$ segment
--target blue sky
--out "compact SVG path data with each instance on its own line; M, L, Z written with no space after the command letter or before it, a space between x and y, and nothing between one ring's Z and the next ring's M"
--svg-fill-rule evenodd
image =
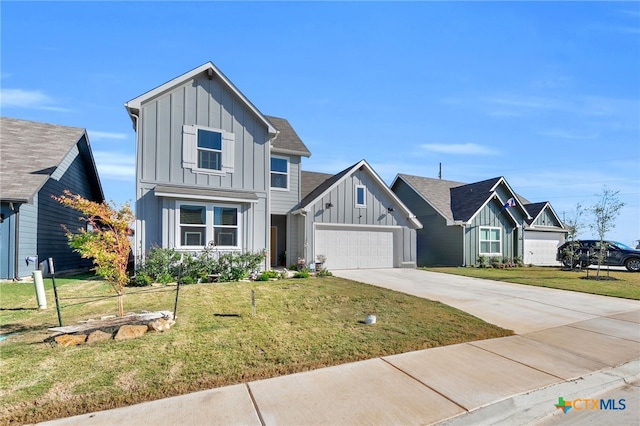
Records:
M594 205L605 184L626 204L608 237L630 244L640 237L640 2L471 2L319 2L1 2L1 99L2 116L87 128L106 197L120 204L134 199L134 131L122 103L211 60L264 114L287 118L313 154L302 163L305 170L335 173L364 158L389 184L398 172L436 178L442 162L442 178L469 183L503 175L514 190L532 202L550 201L561 219L572 215L577 204ZM587 227L580 236L592 236Z

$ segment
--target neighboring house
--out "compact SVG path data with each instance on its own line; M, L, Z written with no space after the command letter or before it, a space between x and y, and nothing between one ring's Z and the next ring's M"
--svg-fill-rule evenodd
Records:
M301 159L312 155L287 120L262 114L210 61L126 103L126 108L136 130L136 240L137 258L142 257L154 246L196 253L209 245L219 251L266 251L271 265L292 265L302 258L312 266L318 253L328 256L327 266L332 268L359 267L415 266L415 231L420 224L364 161L329 179L317 180L314 192L303 199ZM344 257L337 249L343 240L336 240L336 230L352 239L367 236L367 244L351 247ZM335 208L325 207L331 201Z
M416 216L423 225L423 229L418 231L418 242L417 249L419 266L474 266L480 256L513 260L520 257L526 264L555 265L555 248L564 242L566 232L549 203L530 204L515 193L502 176L472 184L400 174L393 181L391 188Z
M70 231L87 225L78 219L81 213L63 206L52 199L50 195L61 195L65 189L96 202L103 202L104 198L86 131L80 128L62 126L2 117L0 123L0 279L18 279L29 276L38 267L38 263L52 257L56 272L73 271L90 267L91 263L83 259L69 247L61 225L66 225Z
M302 184L303 198L298 209L292 212L292 216L296 238L292 241L292 245L308 262L314 262L317 255L323 255L327 258L325 266L329 269L358 269L371 268L416 267L416 230L423 227L411 212L386 185L364 159L335 175L331 175L302 171Z

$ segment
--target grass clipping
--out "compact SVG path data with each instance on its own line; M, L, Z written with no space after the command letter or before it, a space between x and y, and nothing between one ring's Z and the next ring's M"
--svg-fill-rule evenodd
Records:
M106 409L222 386L410 351L508 335L512 332L486 323L475 317L443 304L372 286L334 277L256 283L203 284L184 286L180 291L176 325L168 333L150 333L139 339L63 348L42 343L42 329L55 324L55 313L13 312L12 325L20 324L24 333L9 337L2 345L0 404L0 424L31 423ZM161 310L171 306L175 292L127 294L127 306L133 310ZM86 318L91 307L69 307L63 314L67 322ZM64 292L80 292L84 281L70 282L63 287ZM377 323L369 326L364 323L367 313L376 315ZM252 315L250 290L255 290L256 314ZM14 297L7 297L15 303L21 303ZM3 297L9 288L2 287Z

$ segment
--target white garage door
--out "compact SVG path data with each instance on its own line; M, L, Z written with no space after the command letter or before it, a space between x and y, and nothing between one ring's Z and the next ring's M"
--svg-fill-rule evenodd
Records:
M553 232L530 232L525 232L524 247L524 263L527 265L531 264L538 266L556 266L560 264L556 259L557 247L564 242L564 234Z
M394 230L390 229L383 230L372 228L355 229L347 227L341 228L336 227L330 228L318 227L315 231L315 254L324 254L327 258L325 268L337 270L344 269L392 268L394 264Z

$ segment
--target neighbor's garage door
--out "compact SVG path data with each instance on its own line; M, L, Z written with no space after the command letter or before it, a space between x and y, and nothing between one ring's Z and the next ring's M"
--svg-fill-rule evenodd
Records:
M564 242L564 234L553 232L533 232L529 231L525 232L524 247L524 263L527 265L531 264L538 266L554 266L560 264L556 259L557 247Z
M315 254L324 254L327 258L325 267L329 269L358 269L381 268L392 268L394 264L394 230L388 229L381 230L376 228L324 227L318 226L315 231Z

